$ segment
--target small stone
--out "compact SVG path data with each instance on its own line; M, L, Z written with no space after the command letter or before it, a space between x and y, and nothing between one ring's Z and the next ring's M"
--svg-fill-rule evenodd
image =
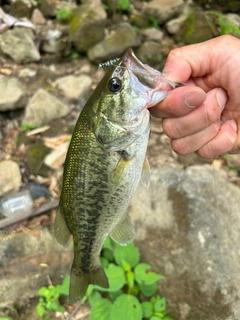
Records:
M148 28L143 31L143 35L149 38L149 40L153 40L161 42L160 41L162 40L164 33L162 31L155 28Z
M19 77L23 78L30 77L34 77L36 74L36 70L35 70L28 68L24 68L20 70L19 73Z
M0 111L4 111L13 110L25 107L25 106L27 102L27 95L20 82L17 78L0 75L0 92L3 94L0 94Z
M33 10L33 8L37 6L37 1L33 0L11 0L11 11L15 17L23 18L22 17L30 18Z
M33 31L29 28L20 27L16 27L11 29L0 35L0 53L4 54L12 59L17 63L21 64L22 63L27 63L41 60L41 57L35 45L34 40L34 36Z
M240 170L240 155L238 154L229 154L225 156L227 163L227 165L238 170L239 172Z
M46 20L43 15L41 11L39 9L35 9L33 12L31 19L32 23L36 25L42 25L46 24Z
M165 24L165 26L167 30L170 34L174 34L178 32L186 19L186 16L180 16L180 17L173 19L169 21Z
M92 83L92 79L88 76L86 75L74 76L70 75L61 78L56 81L58 87L62 92L65 97L70 101L76 103L85 104L86 101L89 96Z
M38 127L49 123L51 120L58 119L65 116L69 113L69 109L67 105L61 102L58 98L53 95L42 89L39 89L33 96L28 103L23 121L24 124L33 124Z
M1 162L0 163L0 195L11 190L18 190L22 183L21 178L21 173L18 165L15 161L9 160L5 160Z
M163 24L164 23L175 16L183 12L184 6L184 1L182 0L154 0L147 3L146 3L143 9L143 16L147 18L154 18L159 24Z
M65 142L60 145L50 153L47 155L44 161L45 164L49 167L53 169L58 169L63 166L63 165L65 161L69 145L69 141L68 141L66 142Z

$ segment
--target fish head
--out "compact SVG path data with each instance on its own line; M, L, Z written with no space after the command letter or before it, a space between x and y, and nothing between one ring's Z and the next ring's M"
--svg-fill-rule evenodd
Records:
M163 100L174 87L174 85L165 78L162 73L141 62L135 55L132 49L128 49L125 53L124 56L111 66L105 75L99 86L99 90L101 90L101 99L99 99L98 109L110 119L115 122L128 123L131 121L137 121L140 115L146 114L149 107L153 106Z

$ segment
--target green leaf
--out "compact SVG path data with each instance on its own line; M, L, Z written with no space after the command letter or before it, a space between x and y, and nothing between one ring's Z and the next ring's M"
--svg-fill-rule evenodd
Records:
M119 320L119 315L123 315L123 319L126 320L141 320L142 318L142 308L140 303L137 298L131 295L123 294L117 298L113 304L111 312L111 320Z
M115 259L114 258L113 254L112 249L107 248L103 248L102 253L101 252L102 257L106 258L106 259L111 262Z
M111 301L115 301L119 296L123 294L122 290L120 288L120 290L109 292L109 296L111 300Z
M109 265L109 260L104 257L100 257L101 264L104 268L107 267L108 263Z
M43 296L46 297L49 295L49 289L46 287L42 287L38 290L38 294Z
M111 250L113 249L113 243L112 239L108 236L105 241L103 248L107 248Z
M153 314L153 304L150 302L144 302L140 305L142 305L143 315L144 318L150 318Z
M140 285L139 283L140 289L145 296L148 297L152 296L156 291L157 289L157 284L155 283L148 285L147 285L143 283L141 283Z
M39 303L37 306L37 312L40 317L44 317L43 316L45 313L45 308L43 304Z
M126 281L124 270L120 266L116 266L115 264L110 263L105 269L106 274L109 281L109 289L106 290L111 291L116 291L120 289L125 285Z
M112 303L107 299L99 299L93 306L90 315L90 320L111 320L110 316L112 307Z
M126 273L128 286L131 288L134 286L134 273L131 271L130 271Z
M59 294L68 295L69 293L70 280L70 276L67 276L63 281L63 283L62 284L58 286L58 292Z
M102 297L100 293L98 291L94 290L94 292L93 290L90 296L89 295L89 300L88 300L90 305L92 306L98 302L98 301L102 299Z
M157 312L161 312L166 310L166 303L165 298L160 299L160 297L157 298L159 298L154 304L154 310Z
M139 262L140 256L140 254L138 248L135 247L133 243L131 243L126 246L123 246L117 245L115 249L115 259L117 263L117 264L122 266L124 262L128 262L132 269Z
M155 316L155 315L151 317L150 320L155 320L164 319L162 317L160 318L159 316Z
M135 274L136 281L140 284L143 283L148 285L153 284L160 280L164 278L164 277L154 272L147 271L152 268L151 267L150 265L143 263L141 263L137 265L134 270Z

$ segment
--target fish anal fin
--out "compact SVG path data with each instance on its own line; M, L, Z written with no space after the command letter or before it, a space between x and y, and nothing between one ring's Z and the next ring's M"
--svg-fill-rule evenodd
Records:
M143 164L142 170L141 181L144 186L148 188L149 188L150 184L150 177L151 173L150 171L150 167L147 157L146 157Z
M71 235L66 223L64 216L60 207L57 209L57 213L56 218L54 224L54 233L57 240L61 245L65 246L69 240Z
M125 245L128 243L133 241L135 237L135 232L134 227L128 214L126 214L118 223L111 232L110 235L111 238L117 243L121 245Z
M109 288L109 283L103 268L100 264L99 267L92 272L81 274L83 275L78 275L74 272L74 268L72 268L70 284L70 289L69 298L70 304L73 304L83 299L83 298L86 294L88 287L90 284L97 285L104 288Z

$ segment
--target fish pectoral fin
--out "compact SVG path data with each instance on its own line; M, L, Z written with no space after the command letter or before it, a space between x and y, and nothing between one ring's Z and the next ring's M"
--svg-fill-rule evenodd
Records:
M147 157L146 157L143 164L142 170L141 181L144 186L148 188L149 188L150 184L150 177L151 173L150 171L150 167Z
M61 245L65 246L69 240L71 235L66 223L63 213L60 207L57 209L57 213L56 218L54 224L54 233L57 240Z
M135 232L134 227L128 214L125 214L125 215L118 223L111 232L110 235L111 238L117 243L121 245L125 245L128 243L133 241L135 237Z
M131 163L133 159L133 156L130 155L124 150L118 152L121 156L121 157L118 162L112 174L112 180L114 184L114 185L118 185L119 183L123 178L125 170Z

